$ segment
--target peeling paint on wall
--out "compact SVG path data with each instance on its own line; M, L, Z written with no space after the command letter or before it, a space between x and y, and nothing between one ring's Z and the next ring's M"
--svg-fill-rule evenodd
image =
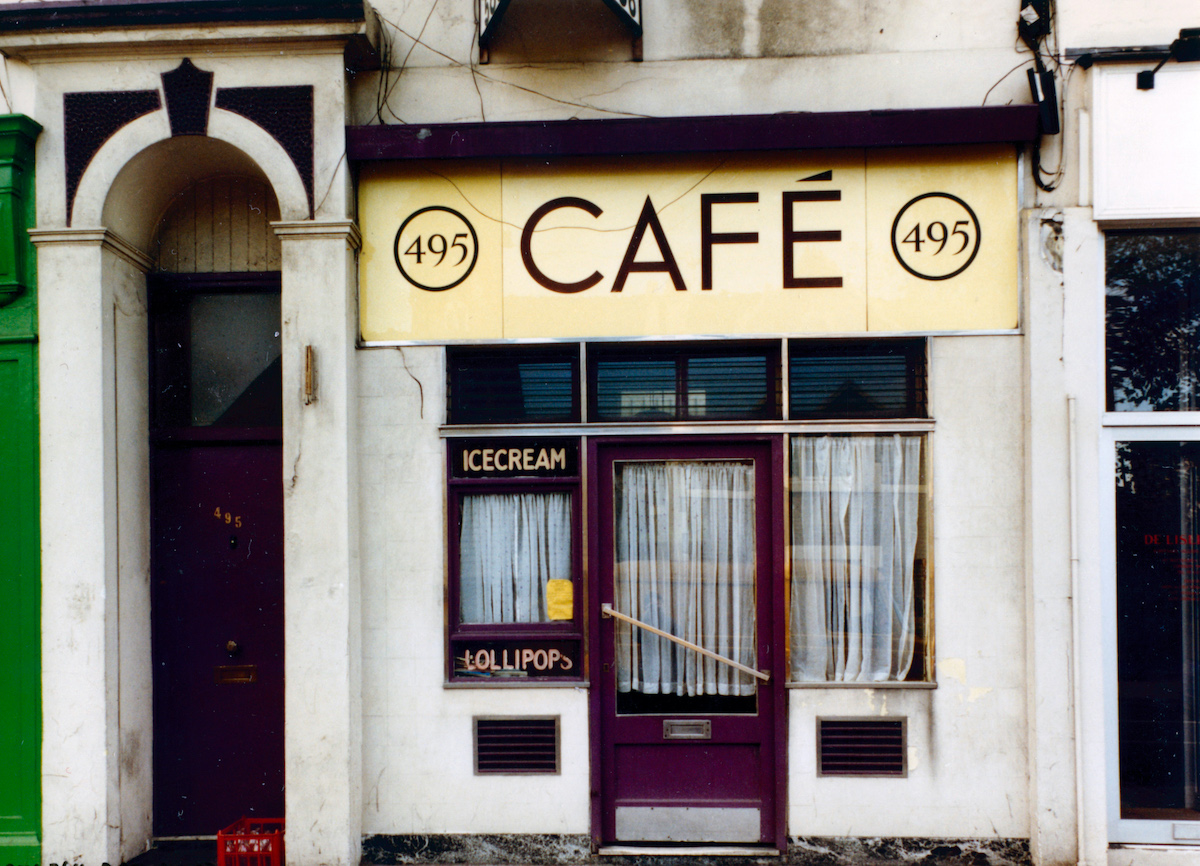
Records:
M947 659L942 659L937 662L937 671L938 675L957 680L961 683L965 685L966 679L966 667L965 660L956 658L951 658Z

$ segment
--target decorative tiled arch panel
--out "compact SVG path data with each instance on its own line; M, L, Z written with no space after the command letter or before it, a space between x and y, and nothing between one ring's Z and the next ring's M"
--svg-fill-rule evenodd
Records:
M236 113L255 123L266 131L281 145L291 158L304 184L308 199L310 215L313 209L313 155L314 143L313 112L314 94L312 85L263 87L218 88L216 98L216 107Z
M66 199L68 223L71 219L75 194L85 169L95 155L109 138L127 124L162 107L159 92L154 90L64 93L64 143L66 170Z
M132 121L163 108L163 99L157 90L64 93L64 154L65 158L67 222L72 220L75 195L86 168L108 139ZM304 185L311 217L313 210L314 186L314 91L311 85L292 86L219 88L216 93L216 106L237 114L259 126L276 140L290 157ZM197 68L188 58L184 58L178 67L161 75L171 135L207 135L214 74Z

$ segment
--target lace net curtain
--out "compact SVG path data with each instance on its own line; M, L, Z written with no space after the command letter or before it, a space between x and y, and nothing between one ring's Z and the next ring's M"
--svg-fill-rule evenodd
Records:
M571 537L570 498L567 493L514 493L463 496L460 539L460 569L461 621L467 623L512 623L549 621L545 586L550 579L571 579Z
M921 435L798 436L792 439L792 545L791 676L796 681L873 682L905 680L913 660L915 636L914 574L920 502Z
M755 525L753 465L734 462L667 462L627 462L616 466L615 543L615 608L630 616L748 666L756 666L755 623ZM617 690L650 694L749 696L755 693L751 676L619 620L616 624Z

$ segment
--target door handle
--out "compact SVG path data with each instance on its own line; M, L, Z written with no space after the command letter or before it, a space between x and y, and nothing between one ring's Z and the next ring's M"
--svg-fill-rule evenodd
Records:
M241 654L242 648L237 641L231 639L227 641L224 648L230 658L234 658Z

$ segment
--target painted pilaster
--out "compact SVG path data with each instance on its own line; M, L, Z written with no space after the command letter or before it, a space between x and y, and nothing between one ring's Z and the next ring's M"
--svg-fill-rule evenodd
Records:
M0 490L5 490L5 518L0 524L0 591L5 601L0 621L7 644L4 664L0 668L0 765L6 769L0 775L0 864L34 864L40 860L40 763L41 717L39 537L37 430L37 304L32 251L26 231L33 219L33 146L41 127L26 116L0 116Z
M282 244L285 555L285 745L287 856L289 863L310 866L357 866L361 857L362 792L361 628L356 451L358 439L355 360L357 228L349 221L275 222Z
M1107 778L1106 753L1107 726L1117 721L1105 708L1105 601L1114 590L1102 564L1110 551L1111 527L1100 526L1101 498L1113 496L1114 469L1109 458L1101 460L1100 423L1104 408L1104 371L1098 360L1103 357L1105 303L1103 241L1090 207L1063 207L1063 348L1065 383L1068 393L1075 397L1075 423L1072 437L1077 471L1073 480L1077 565L1077 706L1081 761L1077 769L1082 799L1079 814L1082 849L1078 859L1089 866L1104 866L1110 861L1107 794L1115 781Z
M31 230L38 253L42 315L40 325L42 608L44 744L42 759L43 811L43 862L121 863L122 852L122 713L117 710L122 676L118 606L123 575L149 587L143 576L122 569L123 546L119 542L119 488L134 489L145 484L144 421L135 436L121 426L135 422L144 403L145 380L118 391L118 370L126 367L139 345L145 355L144 305L137 311L141 273L149 264L142 255L104 229ZM141 320L141 338L134 341Z
M1052 209L1024 211L1022 247L1026 265L1025 329L1026 432L1025 491L1026 513L1026 643L1031 849L1038 866L1071 863L1076 861L1076 798L1073 743L1072 688L1071 530L1069 493L1068 410L1063 363L1063 287L1061 253L1062 214Z

